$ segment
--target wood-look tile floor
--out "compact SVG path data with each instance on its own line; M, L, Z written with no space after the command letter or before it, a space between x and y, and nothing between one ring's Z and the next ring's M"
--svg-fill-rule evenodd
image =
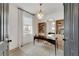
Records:
M27 44L20 48L17 48L15 51L11 52L11 50L9 55L12 56L55 56L55 49L54 45L50 46L48 46L42 43L37 43L34 45L33 45L32 41L31 43ZM63 50L57 49L56 55L59 56L63 56L64 55Z

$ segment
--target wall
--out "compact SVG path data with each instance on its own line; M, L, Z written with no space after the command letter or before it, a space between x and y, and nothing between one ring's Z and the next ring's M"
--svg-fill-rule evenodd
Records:
M64 7L63 10L52 13L53 14L46 15L46 19L45 17L46 20L52 19L53 20L57 20L64 19Z
M18 46L21 47L23 43L23 20L22 22L23 16L22 17L23 13L22 12L19 8L18 11Z
M33 35L38 35L38 20L36 16L33 16L33 23L32 21L33 27Z
M22 45L20 44L24 44L33 40L33 36L32 34L29 39L28 35L29 36L28 34L26 37L28 39L24 39L23 41L22 32L23 34L22 29L23 24L22 21L22 17L17 17L19 16L18 13L19 12L17 6L14 4L9 4L9 16L8 25L9 39L13 41L9 43L9 49L11 50L20 46ZM34 25L35 27L36 25L34 23ZM35 23L35 20L33 22ZM35 33L34 31L33 35ZM34 17L33 18L34 20ZM26 22L26 21L25 20L25 22ZM31 24L32 24L32 23L31 22Z
M10 50L15 48L18 47L18 41L17 43L18 35L18 25L17 27L18 23L18 11L17 7L13 4L9 4L9 15L8 26L9 38L9 39L13 41L11 43L10 41L9 48Z

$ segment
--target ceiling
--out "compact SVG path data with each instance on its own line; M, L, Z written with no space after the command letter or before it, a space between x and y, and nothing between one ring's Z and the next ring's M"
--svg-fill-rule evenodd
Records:
M63 9L63 4L61 3L43 3L42 7L43 13L47 15L58 11L62 11ZM40 6L39 3L17 3L16 5L21 8L31 13L36 14L39 10Z

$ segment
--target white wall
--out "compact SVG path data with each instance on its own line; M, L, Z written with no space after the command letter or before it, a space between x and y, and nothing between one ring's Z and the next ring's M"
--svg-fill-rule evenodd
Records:
M9 16L8 25L9 39L13 41L11 43L10 41L9 48L11 50L15 48L19 47L19 45L24 44L28 42L33 41L33 35L28 35L27 34L26 39L23 40L22 37L23 39L22 34L24 33L21 32L22 30L23 23L22 22L21 17L17 17L19 16L18 13L19 12L17 6L14 4L9 4ZM32 25L32 21L31 23L27 22L28 23ZM19 30L20 28L21 30ZM25 22L26 22L26 21L25 20ZM34 23L35 23L35 22L34 21Z
M33 35L38 35L38 20L36 16L33 16L33 23L32 21L33 27Z
M12 4L9 4L9 15L8 26L9 30L8 28L9 35L9 39L13 41L11 43L10 41L9 48L10 50L15 48L18 47L18 41L17 43L18 35L18 25L17 27L18 23L18 10L16 6Z
M45 17L46 20L52 19L53 20L57 20L64 19L64 8L63 10L52 13L53 14L46 15L46 19Z
M23 17L22 14L23 16L23 12L19 9L18 10L18 46L21 47L23 43L23 19L22 21Z

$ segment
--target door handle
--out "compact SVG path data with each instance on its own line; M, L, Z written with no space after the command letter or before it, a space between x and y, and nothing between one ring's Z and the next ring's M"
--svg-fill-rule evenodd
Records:
M63 40L66 41L65 37Z
M8 43L13 41L11 40L7 40Z

